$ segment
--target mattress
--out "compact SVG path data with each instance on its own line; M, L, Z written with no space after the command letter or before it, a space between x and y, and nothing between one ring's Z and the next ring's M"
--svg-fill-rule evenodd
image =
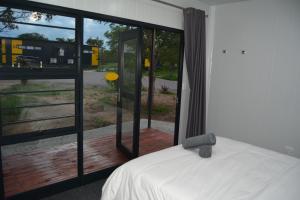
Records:
M217 143L213 148L212 157L207 159L199 157L197 150L186 150L180 145L176 146L140 157L125 164L116 169L107 180L102 189L102 200L249 200L300 200L300 160L296 158L285 155L244 143L221 137L217 137Z

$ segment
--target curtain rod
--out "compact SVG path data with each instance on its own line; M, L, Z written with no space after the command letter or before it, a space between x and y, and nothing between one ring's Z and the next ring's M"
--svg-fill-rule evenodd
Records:
M172 7L179 9L184 10L185 8L171 3L160 0L152 0L152 1L166 5Z
M151 0L151 1L159 3L172 7L182 10L186 9L185 8L171 3L160 0ZM208 16L206 13L205 17L207 18Z

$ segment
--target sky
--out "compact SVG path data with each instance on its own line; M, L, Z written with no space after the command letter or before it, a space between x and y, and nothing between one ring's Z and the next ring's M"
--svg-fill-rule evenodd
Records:
M109 30L110 30L109 23L103 22L99 23L99 21L94 20L86 18L84 20L84 42L86 42L88 38L92 37L93 38L99 37L100 39L104 40L104 47L107 47L106 43L107 39L104 35L105 32Z
M0 32L0 36L5 37L16 37L21 34L26 33L38 33L42 34L46 37L51 40L56 40L56 38L75 38L75 31L73 30L44 27L30 25L18 24L17 23L18 29L8 30ZM98 37L104 41L104 47L107 47L106 43L107 39L104 35L105 32L109 30L109 23L105 23L103 22L99 23L99 21L94 20L86 18L84 20L84 43L86 44L87 39L91 37L94 38ZM35 23L47 25L60 26L71 28L75 28L75 20L74 18L59 16L54 15L50 22L47 21L44 16L40 20L36 20L34 16L34 11L33 14L25 19L20 19L21 22ZM4 26L0 22L0 28ZM0 7L0 10L3 9L3 7Z

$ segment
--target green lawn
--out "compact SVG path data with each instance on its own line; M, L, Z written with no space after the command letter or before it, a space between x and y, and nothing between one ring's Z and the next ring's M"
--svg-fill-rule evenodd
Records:
M168 67L164 67L166 66L158 68L155 71L155 75L158 79L159 78L167 80L176 81L178 80L178 71L177 69L173 70L169 70Z

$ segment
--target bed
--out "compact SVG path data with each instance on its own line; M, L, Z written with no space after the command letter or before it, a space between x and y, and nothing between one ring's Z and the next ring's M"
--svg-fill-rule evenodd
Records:
M285 155L244 143L220 137L217 137L217 143L213 148L212 158L206 159L200 158L196 150L184 150L181 145L176 146L137 158L121 166L115 170L107 180L102 190L102 200L211 200L296 200L300 200L300 160L296 158Z

